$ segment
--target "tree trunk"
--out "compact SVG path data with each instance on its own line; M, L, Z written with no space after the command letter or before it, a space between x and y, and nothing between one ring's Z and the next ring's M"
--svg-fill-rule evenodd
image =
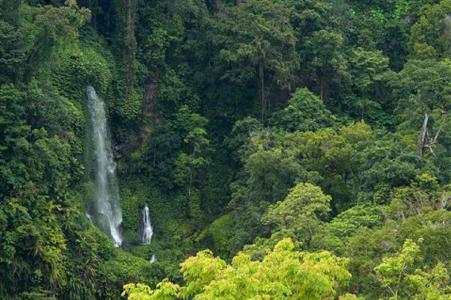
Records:
M193 179L193 172L191 168L190 167L189 175L190 173L189 179L188 192L188 196L191 197L191 190Z
M327 94L327 82L324 76L321 76L320 83L320 97L323 102L327 101L326 100Z
M260 90L261 114L261 122L263 123L265 116L266 99L265 98L265 91L264 72L264 67L262 62L260 62L259 65L259 72L260 86Z
M437 141L440 134L442 130L444 125L445 125L447 119L447 115L445 112L442 116L441 122L439 127L432 141L431 142L431 146L433 146Z
M418 142L418 154L421 156L423 156L423 151L427 143L428 135L428 125L429 115L425 111L424 119Z
M216 12L221 10L222 4L221 0L211 0L209 1L211 9Z

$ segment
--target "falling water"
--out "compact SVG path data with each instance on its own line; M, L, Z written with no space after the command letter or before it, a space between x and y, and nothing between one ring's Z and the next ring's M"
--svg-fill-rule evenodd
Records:
M142 243L145 244L150 244L153 234L153 229L150 221L149 210L148 206L147 205L142 209L141 213L142 217Z
M95 161L94 174L95 172L95 220L98 225L111 236L117 246L122 245L122 239L119 228L122 221L122 215L119 203L119 195L117 181L115 171L115 165L111 148L111 143L109 139L107 127L107 121L105 113L105 106L103 100L98 97L94 88L90 86L86 88L88 104L88 108L91 124L91 136Z
M85 213L86 218L92 223L92 218L90 214L89 213Z

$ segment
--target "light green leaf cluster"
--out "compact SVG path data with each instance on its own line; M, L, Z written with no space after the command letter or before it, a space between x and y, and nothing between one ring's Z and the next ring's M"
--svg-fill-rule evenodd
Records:
M438 263L432 270L428 271L415 268L415 263L421 259L421 249L416 243L409 239L406 239L400 253L390 256L383 257L382 263L378 265L375 269L381 284L385 288L389 298L394 300L399 299L408 299L443 300L450 299L451 295L451 290L449 286L449 276L446 268L443 263Z
M127 295L129 299L195 299L199 300L216 299L275 299L280 300L287 299L334 299L341 287L345 287L351 276L346 269L347 259L337 257L326 251L315 253L299 252L295 250L293 242L289 239L283 239L261 260L252 260L250 256L241 252L233 258L232 263L229 265L219 258L213 256L211 252L206 250L200 252L195 256L189 258L181 264L181 269L185 283L182 287L173 284L165 280L158 284L155 290L143 285L130 284L125 286L123 295ZM349 294L342 299L352 299Z

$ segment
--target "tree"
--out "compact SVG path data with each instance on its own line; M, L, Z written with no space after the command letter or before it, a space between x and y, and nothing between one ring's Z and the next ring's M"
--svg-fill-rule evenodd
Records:
M383 262L382 257L397 257L402 246L406 239L414 241L421 240L422 255L421 259L416 260L414 267L408 269L406 274L411 274L422 266L422 270L429 270L438 263L448 261L448 249L451 243L447 239L451 232L449 224L451 214L447 211L442 209L425 212L420 215L408 217L404 220L400 219L385 219L382 226L367 229L363 228L349 238L343 255L350 257L349 269L353 275L351 282L351 290L358 291L369 298L373 298L377 299L387 297L390 293L387 287L383 287L380 283L381 277L373 270ZM406 291L410 290L409 286L404 278L400 284L400 288Z
M4 20L11 25L17 27L19 22L19 12L22 0L3 0L1 4L2 13L1 15Z
M129 299L263 299L333 299L341 287L345 287L350 275L346 270L347 259L336 257L326 251L315 253L306 253L295 251L291 239L283 239L262 260L252 261L248 255L241 253L234 257L230 265L221 259L216 257L208 250L201 251L195 256L189 258L181 264L181 269L185 283L184 287L175 285L166 280L158 284L156 289L152 289L146 286L131 284L125 285L123 295L127 295Z
M209 141L207 132L205 128L207 124L208 120L198 114L191 112L187 105L183 105L176 114L176 119L174 123L175 129L179 132L182 142L182 151L179 152L175 161L175 168L173 172L174 176L174 180L181 188L186 189L187 202L189 209L189 215L194 221L198 221L202 218L201 211L201 203L199 190L206 166L210 163L210 159L208 155L209 150Z
M322 101L327 102L330 92L330 86L334 83L343 84L347 79L348 75L347 71L348 67L343 51L344 45L344 37L338 32L321 29L321 30L315 32L310 36L306 37L303 45L302 54L302 62L305 67L304 70L308 73L303 76L309 77L310 75L314 80L316 91L318 92Z
M30 15L26 16L25 19L28 23L26 27L29 31L27 32L28 38L24 76L25 81L30 81L39 67L44 63L48 61L55 49L62 44L72 42L78 35L78 30L86 21L89 17L89 11L85 8L81 8L69 1L66 6L58 7L42 7L40 8L34 7L29 10Z
M275 205L270 206L265 214L262 218L262 222L270 227L270 238L264 238L258 237L253 244L245 246L244 251L254 257L261 257L263 253L273 247L277 242L285 237L292 238L296 245L305 249L310 249L312 240L323 224L324 217L330 212L330 205L331 197L324 194L320 188L309 183L300 183L291 189L285 199L276 203Z
M270 97L272 86L290 90L294 75L299 65L298 56L295 50L295 44L296 40L294 31L290 23L289 7L282 1L264 1L248 0L239 5L231 7L219 14L220 19L216 27L217 32L216 42L219 49L216 58L217 62L223 64L223 74L221 79L232 82L245 83L250 80L258 82L260 103L260 121L265 120L271 109L271 101ZM247 28L244 33L242 28Z
M236 121L229 136L223 141L231 153L233 160L237 163L242 166L249 154L248 152L252 152L254 149L248 142L251 137L252 136L262 131L262 125L256 118L249 117Z
M25 44L23 41L23 36L22 32L18 30L11 25L1 20L0 21L0 68L2 71L0 75L0 82L14 81L17 80L20 76L21 65L24 63L25 57Z
M394 108L390 102L391 96L389 86L389 80L393 73L389 68L389 59L382 54L382 51L367 51L362 48L358 48L352 50L349 56L349 72L351 77L352 87L352 95L348 101L354 113L362 119L368 120L373 122L377 119L387 122L389 120L383 120L388 118L387 113L391 113Z
M272 123L276 126L283 128L290 132L295 131L313 131L320 128L333 126L336 122L336 118L325 106L321 99L311 92L306 88L298 89L291 97L286 107L272 115Z
M280 230L288 230L293 232L294 236L308 247L311 240L314 234L314 230L318 227L321 221L330 210L331 197L323 194L321 188L308 183L300 183L290 190L286 198L282 201L277 203L269 208L267 213L263 218L263 222L275 225L275 231Z
M399 120L400 126L407 128L411 128L416 125L420 131L418 141L418 154L423 155L425 150L429 150L433 153L442 135L447 134L445 129L450 126L449 112L451 104L451 92L450 88L451 84L450 80L451 76L451 62L448 60L441 61L431 60L413 60L408 62L400 73L398 77L394 78L393 84L400 99L397 109L399 113Z
M235 236L232 242L233 250L238 251L245 243L251 243L262 229L260 219L270 204L284 198L290 187L292 187L302 172L302 168L293 156L289 153L288 148L282 147L280 136L278 133L269 129L252 133L247 143L240 152L244 156L240 158L244 164L244 166L231 186L232 190L232 199L228 207L233 209Z
M415 269L415 264L421 257L421 251L419 246L411 240L407 239L404 243L400 253L393 256L388 256L384 257L382 263L378 265L375 269L381 284L385 288L390 299L431 299L443 300L448 299L451 295L451 290L449 287L449 276L447 271L442 263L437 264L432 270L428 272L420 269Z
M75 214L71 207L78 199L77 194L69 191L80 179L81 164L76 158L80 153L76 143L71 140L72 132L68 130L65 137L57 135L62 131L52 129L51 118L46 119L48 123L33 118L33 114L38 115L44 107L35 104L43 100L35 86L31 85L21 90L11 85L2 85L0 89L0 131L1 135L0 142L1 165L0 170L0 209L2 217L2 236L0 240L0 248L3 249L0 258L0 275L3 279L0 289L0 293L8 292L14 294L33 291L34 288L56 292L61 291L67 281L68 272L65 267L66 251L68 247L68 241L64 228L74 221ZM53 114L65 114L64 106L51 106ZM31 278L29 269L35 270L35 276Z
M391 200L390 204L385 211L386 214L393 219L404 219L410 216L419 215L430 210L435 210L447 208L447 191L440 187L436 178L427 173L423 173L415 177L410 186L396 189L392 192Z
M341 127L338 131L331 128L326 128L320 129L314 132L309 131L305 132L296 132L288 134L284 137L283 146L290 148L287 150L305 170L302 174L302 181L306 181L313 182L321 186L326 193L331 195L333 199L332 205L333 209L340 211L350 206L356 199L358 193L362 187L360 181L355 176L360 168L360 164L357 159L359 154L367 148L371 140L373 134L369 126L363 122L360 122Z
M175 181L183 186L187 186L187 193L189 197L191 194L191 188L201 174L200 170L208 164L210 160L206 156L209 144L208 135L205 128L208 121L207 119L195 113L191 113L187 106L182 106L176 116L175 126L180 133L183 143L183 152L181 152L176 160Z
M347 249L349 240L351 238L366 228L377 228L383 225L383 217L381 207L373 205L356 205L342 212L336 216L329 222L321 224L312 239L312 244L310 249L326 249L338 255L344 255Z
M451 21L450 17L451 9L451 1L447 0L443 0L434 4L425 6L423 11L416 23L412 26L409 44L414 57L436 57L447 58L451 53L451 36L450 31Z
M379 275L381 282L382 286L388 289L393 299L398 299L399 291L407 274L409 273L414 266L415 260L417 260L419 256L420 252L419 246L410 240L406 240L402 248L401 252L397 256L389 257L384 257L382 263L375 268L376 273Z

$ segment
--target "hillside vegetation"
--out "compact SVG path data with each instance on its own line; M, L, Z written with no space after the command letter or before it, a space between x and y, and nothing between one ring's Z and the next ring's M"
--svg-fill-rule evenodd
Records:
M0 299L68 299L72 300L99 299L386 299L451 300L450 276L451 246L451 0L13 0L0 0ZM124 242L117 248L109 236L90 220L90 209L95 205L96 185L93 179L89 110L85 93L91 85L105 104L108 129L115 162L122 214L121 233ZM147 205L154 232L150 244L143 243L141 233L143 225L142 210Z

